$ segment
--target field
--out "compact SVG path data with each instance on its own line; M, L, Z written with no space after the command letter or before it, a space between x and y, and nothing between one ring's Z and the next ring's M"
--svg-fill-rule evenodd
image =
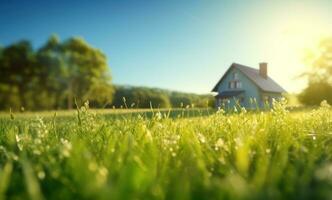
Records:
M87 104L75 112L54 112L18 114L8 113L0 113L0 199L162 199L313 199L332 199L332 111L329 105L324 103L318 108L304 111L290 112L285 108L285 101L277 104L271 112L247 112L244 108L232 113L219 111L192 109L167 110L105 111L89 110Z

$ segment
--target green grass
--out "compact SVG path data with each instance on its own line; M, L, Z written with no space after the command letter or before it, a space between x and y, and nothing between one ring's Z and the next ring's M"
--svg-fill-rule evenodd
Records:
M19 199L178 199L332 199L332 110L326 103L316 109L308 111L288 112L282 102L270 112L255 112L248 113L244 110L231 114L226 114L221 111L180 109L173 111L163 110L126 112L89 110L84 106L75 114L71 112L59 112L55 116L53 112L18 114L1 113L0 118L0 198Z

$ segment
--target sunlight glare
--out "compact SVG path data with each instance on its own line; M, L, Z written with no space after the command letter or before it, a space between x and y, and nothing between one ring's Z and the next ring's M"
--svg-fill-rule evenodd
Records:
M330 33L332 33L330 26L320 20L313 18L306 17L301 16L301 17L288 18L283 20L276 28L276 30L271 38L271 47L267 53L266 57L270 62L272 66L270 69L270 73L279 81L285 84L290 92L299 91L305 87L307 83L305 79L298 78L301 74L309 70L310 66L309 57L311 58L315 55L319 41Z

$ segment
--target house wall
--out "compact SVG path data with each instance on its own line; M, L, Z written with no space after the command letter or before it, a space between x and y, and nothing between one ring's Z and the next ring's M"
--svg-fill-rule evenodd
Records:
M231 68L226 75L222 81L218 86L218 92L220 93L223 91L229 91L244 90L244 93L238 96L241 97L241 96L244 98L242 103L240 103L241 105L242 106L249 109L253 109L257 107L257 105L256 104L251 102L249 98L256 99L258 106L261 106L260 101L261 103L261 96L260 89L249 79L245 76L242 72L235 68ZM228 87L229 81L234 80L233 77L233 73L235 72L239 73L238 74L238 78L242 83L242 88L236 89L229 89ZM216 105L217 107L221 107L225 109L232 109L235 105L236 107L236 99L231 98L230 100L229 98L229 103L225 103L223 104L220 100L216 99Z

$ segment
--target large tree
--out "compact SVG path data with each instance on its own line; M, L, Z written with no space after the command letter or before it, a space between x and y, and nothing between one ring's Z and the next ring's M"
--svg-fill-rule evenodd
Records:
M39 68L35 66L36 62L35 56L31 45L29 41L23 40L7 47L3 49L2 56L0 65L1 75L0 82L2 86L2 100L5 97L12 100L13 104L12 106L16 107L20 106L23 107L32 105L30 99L33 94L31 93L34 89L36 79L35 74L38 73ZM10 105L10 102L6 102L5 104Z
M29 109L43 109L72 108L74 99L81 100L92 100L93 106L100 106L112 100L113 89L106 57L100 50L92 47L81 38L70 38L62 43L57 36L52 35L43 46L36 51L34 51L30 43L24 40L0 49L0 69L1 73L0 82L0 109L27 107Z
M318 50L309 60L311 67L311 71L305 74L308 79L308 86L303 90L299 96L299 100L303 103L309 105L318 105L321 101L326 100L331 104L332 102L332 37L329 37L322 40L318 46Z
M66 84L63 79L64 73L64 65L63 58L61 50L61 44L59 39L56 35L52 35L47 41L37 52L37 57L38 65L42 66L42 70L43 69L39 75L40 89L40 93L43 98L38 98L41 100L35 102L39 104L38 106L42 108L52 108L54 109L64 107L63 103L64 103L65 96L63 91L66 90Z
M62 46L62 50L64 63L64 74L63 78L67 85L67 92L66 90L68 108L72 108L74 98L79 99L90 99L98 101L111 101L111 95L105 95L104 93L110 94L114 93L110 84L110 77L108 73L108 68L106 56L99 50L91 47L81 38L71 38L65 42Z

